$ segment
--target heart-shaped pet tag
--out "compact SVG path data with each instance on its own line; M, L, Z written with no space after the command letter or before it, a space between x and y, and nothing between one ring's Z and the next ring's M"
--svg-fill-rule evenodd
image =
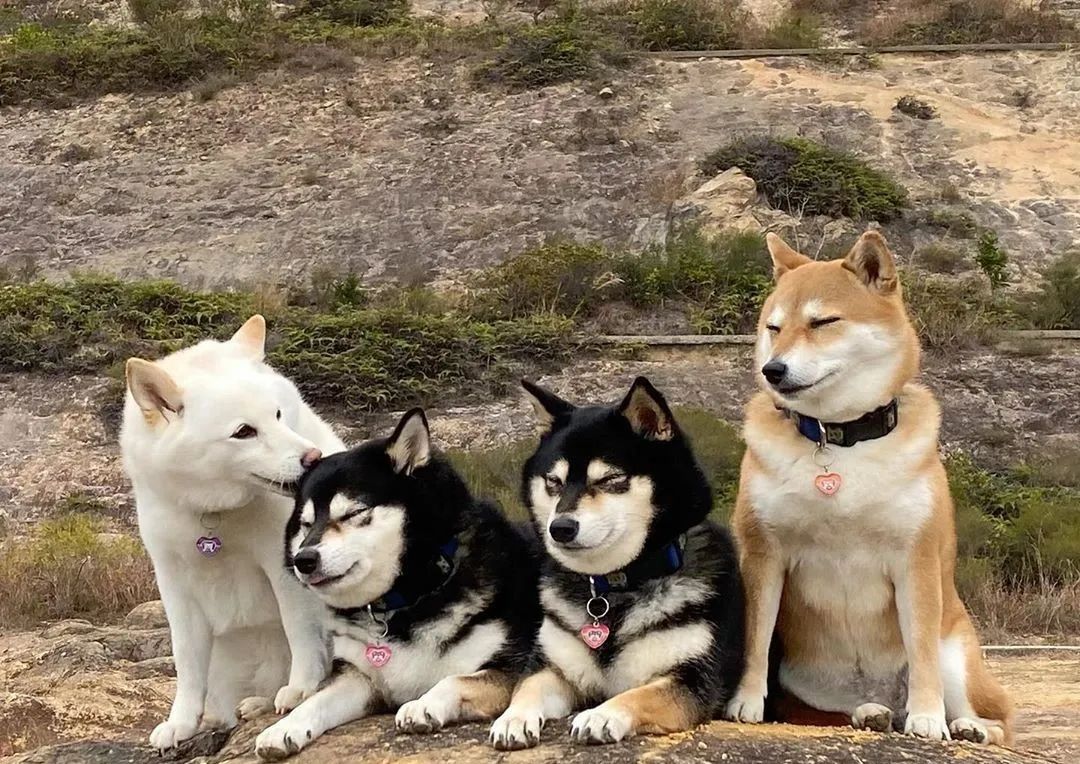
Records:
M827 496L832 496L836 494L841 486L842 480L840 475L836 473L826 473L817 476L815 479L815 486L821 493Z
M605 643L609 636L610 630L607 625L598 623L599 624L586 624L580 628L581 639L592 649L597 649Z
M382 668L391 660L392 654L391 648L386 645L372 645L368 644L365 650L365 656L368 662L375 668Z
M222 548L222 541L216 536L201 536L196 540L195 545L198 551L205 556L213 556Z

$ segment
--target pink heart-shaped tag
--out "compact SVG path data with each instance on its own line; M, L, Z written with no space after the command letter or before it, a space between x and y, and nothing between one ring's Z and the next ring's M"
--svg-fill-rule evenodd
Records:
M392 652L390 647L386 645L367 645L365 651L365 656L368 662L376 668L382 668L391 660Z
M815 486L821 493L827 496L831 496L837 493L841 486L842 480L840 475L836 473L826 473L817 476L815 479Z
M604 624L586 624L580 628L581 639L592 649L597 649L603 645L609 637L610 631L609 627Z

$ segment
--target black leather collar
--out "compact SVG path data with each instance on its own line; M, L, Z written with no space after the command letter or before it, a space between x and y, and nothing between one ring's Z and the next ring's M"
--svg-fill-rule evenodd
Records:
M863 441L878 439L891 433L898 426L898 401L894 398L889 403L875 409L854 420L840 423L824 423L817 419L786 409L780 409L794 421L800 434L815 443L849 447Z

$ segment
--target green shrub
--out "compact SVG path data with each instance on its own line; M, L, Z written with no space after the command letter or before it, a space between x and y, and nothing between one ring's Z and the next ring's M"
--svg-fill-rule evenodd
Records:
M593 22L624 40L630 48L654 51L667 50L694 50L738 48L752 18L742 5L741 0L618 0L600 6L592 11Z
M86 514L68 514L38 523L28 537L7 538L0 546L0 588L5 594L0 600L0 621L7 625L30 625L46 619L81 617L102 620L117 620L138 604L157 597L151 563L137 540L120 534L105 534L101 520Z
M478 280L481 293L477 300L477 307L483 313L508 318L542 313L567 316L590 313L618 283L612 272L613 257L599 245L578 244L570 242L557 242L545 245L516 256L482 274Z
M915 270L907 270L901 274L905 300L916 328L925 347L935 350L954 349L984 345L993 340L1009 319L1010 313L993 293L986 281L976 277L956 279L921 273Z
M976 262L989 279L992 288L996 289L1006 283L1007 277L1008 256L1006 252L1000 245L996 233L988 230L983 232L979 238L977 246Z
M21 25L8 37L0 41L0 106L32 99L59 105L68 99L93 97L109 93L165 90L183 86L212 72L240 72L260 67L278 59L281 53L266 38L225 17L188 17L172 14L160 18L152 25L129 29L98 26L82 26L47 28L31 23Z
M710 154L700 165L704 175L712 176L732 167L738 167L755 181L772 206L797 213L843 216L859 219L887 221L899 216L907 201L907 191L885 174L874 169L853 155L835 150L802 138L778 138L760 136L738 140Z
M916 253L916 262L923 268L933 273L946 274L954 274L967 270L967 253L943 244L932 244L921 248Z
M953 454L946 462L956 513L960 558L987 558L1000 580L1013 587L1037 585L1047 578L1059 583L1078 578L1080 557L1080 491L1063 487L1043 487L1031 485L1022 479L1022 473L1011 475L997 475L980 470L966 454Z
M921 0L872 24L863 35L868 43L878 45L1005 43L1072 42L1080 40L1080 31L1071 20L1038 4L1017 3L1013 0L948 0L942 3L931 0Z
M533 89L589 77L599 72L604 62L616 64L618 60L610 49L605 50L603 41L597 34L576 23L560 20L531 25L514 30L501 47L496 50L493 60L483 64L474 70L474 77L478 82L501 85L513 90Z
M310 18L343 25L360 27L383 26L404 20L409 14L409 0L303 0L288 17L295 19Z
M142 24L151 24L168 15L180 13L188 8L188 0L127 0L127 5L135 22Z
M1017 305L1018 312L1032 327L1046 329L1080 329L1080 250L1063 255L1054 261L1044 270L1039 290L1033 294L1020 299Z
M817 48L823 45L823 34L819 18L815 15L797 11L790 10L780 16L758 33L757 39L753 41L758 48Z
M655 305L668 300L686 301L694 307L693 319L696 330L707 333L715 332L752 331L760 308L772 285L771 268L762 236L755 233L730 233L711 238L691 229L679 233L666 248L652 248L639 255L625 255L618 260L616 267L628 299L637 306Z
M292 377L309 398L355 409L402 405L454 388L476 393L495 391L516 373L515 363L554 363L574 350L570 321L552 316L483 323L462 315L415 315L396 310L354 308L338 305L332 313L287 306L271 317L276 342L269 353L270 362ZM77 279L65 284L38 283L0 286L0 371L102 372L134 355L155 358L206 337L226 338L260 307L255 295L193 292L164 281L129 283L103 277Z
M979 227L975 221L968 213L944 208L933 208L929 209L916 211L911 217L913 224L929 226L944 231L958 238L969 239L974 237L979 231Z

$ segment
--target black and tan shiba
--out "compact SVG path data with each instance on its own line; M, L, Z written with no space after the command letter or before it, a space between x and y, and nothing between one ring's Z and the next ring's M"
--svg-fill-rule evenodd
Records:
M540 618L537 590L538 556L526 536L520 535L493 506L475 500L450 464L433 450L425 414L419 408L404 415L393 434L321 460L302 480L286 533L286 562L303 584L329 605L335 670L325 685L287 716L257 736L256 751L264 759L282 758L300 750L329 729L369 714L396 710L397 728L405 732L432 732L451 722L492 719L503 711L531 653Z
M538 637L537 670L517 687L509 709L493 724L489 738L497 749L517 749L537 745L545 721L581 710L572 722L571 737L579 743L614 742L639 733L662 733L687 729L713 717L729 701L743 669L743 592L730 535L707 520L713 502L710 487L665 400L645 378L638 378L622 402L614 407L577 407L525 381L541 425L541 444L523 468L523 496L548 552L542 567L540 589L544 618Z

